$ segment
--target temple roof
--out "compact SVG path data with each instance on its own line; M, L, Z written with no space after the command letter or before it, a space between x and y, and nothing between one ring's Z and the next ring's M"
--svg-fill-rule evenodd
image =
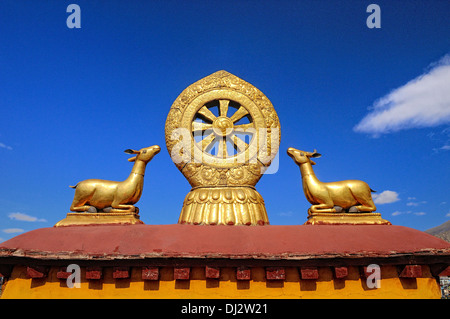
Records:
M174 225L144 225L101 225L42 228L22 234L0 244L0 263L10 258L14 259L23 257L41 260L142 260L180 258L195 259L238 259L300 261L314 259L329 260L333 259L390 258L410 256L425 257L429 260L431 256L450 261L450 243L428 234L408 227L389 225L325 225L261 226L205 226L172 224Z

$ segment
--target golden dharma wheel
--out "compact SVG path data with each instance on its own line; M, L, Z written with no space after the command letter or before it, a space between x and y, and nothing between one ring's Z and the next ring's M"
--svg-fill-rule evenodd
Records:
M226 224L230 225L243 224L252 225L269 223L262 197L254 187L278 152L280 137L279 119L269 99L253 85L225 71L219 71L198 81L186 88L173 103L166 122L166 145L174 163L187 179L193 188L184 201L179 223L208 224Z

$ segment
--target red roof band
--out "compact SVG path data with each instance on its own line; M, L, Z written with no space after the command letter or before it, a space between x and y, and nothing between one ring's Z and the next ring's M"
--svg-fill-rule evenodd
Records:
M22 234L0 244L0 260L5 257L26 257L38 259L65 259L88 260L167 258L198 258L288 260L298 260L324 258L348 258L393 257L407 255L450 257L450 243L428 234L408 227L388 225L339 225L247 226L205 226L172 224L174 225L101 225L42 228Z

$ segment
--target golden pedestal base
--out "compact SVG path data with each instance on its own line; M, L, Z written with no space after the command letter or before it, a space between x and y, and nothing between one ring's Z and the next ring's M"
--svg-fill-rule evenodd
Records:
M315 213L311 213L308 209L308 220L303 224L308 225L392 225L389 221L382 219L380 213Z
M187 195L184 201L183 206L178 223L182 224L227 225L267 225L269 222L263 198L252 186L231 186L229 187L200 187L192 189Z
M144 224L140 219L139 214L135 212L131 213L68 213L65 219L62 220L55 224L54 227L72 226L79 225L77 226L86 225L97 225L101 224L105 225L122 224Z

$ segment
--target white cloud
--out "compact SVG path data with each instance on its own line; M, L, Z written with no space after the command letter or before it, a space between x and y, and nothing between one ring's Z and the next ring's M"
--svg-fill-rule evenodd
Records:
M282 212L278 213L278 216L287 217L293 216L293 212L292 211L288 211L286 212Z
M442 151L449 151L450 149L450 145L446 144L441 147L435 148L433 148L433 150L436 154L437 153L441 152Z
M422 216L427 214L424 212L416 212L412 214L415 214L413 215Z
M379 194L372 194L372 198L374 199L374 203L377 204L383 204L392 203L397 201L401 199L398 198L398 193L394 191L386 190Z
M416 207L422 204L426 204L428 202L424 201L419 201L421 202L409 202L405 205L410 206L414 206Z
M419 204L420 203L413 202L409 202L405 204L408 206L418 206Z
M16 228L7 228L9 229L5 229L1 230L5 233L9 233L7 234L14 233L20 233L24 232L24 229Z
M398 211L396 211L391 214L392 216L396 216L406 214L412 214L418 216L422 216L427 214L424 212L416 212L408 211L404 212Z
M12 147L11 146L5 145L5 144L0 142L0 148L4 148L8 150L12 150Z
M16 213L11 213L7 216L11 219L20 220L20 221L39 222L46 222L46 220L44 219L39 219L36 217L25 214L18 212L14 212Z
M450 127L446 127L446 128L442 130L439 132L431 132L427 135L433 143L434 144L440 144L440 146L432 148L434 149L432 150L436 153L448 151L450 150Z
M429 70L423 74L391 92L385 96L374 102L373 110L360 121L353 129L357 132L370 133L376 135L393 132L406 129L424 127L431 127L446 123L450 123L450 91L449 87L450 79L450 53L434 64ZM447 149L445 144L443 149Z

